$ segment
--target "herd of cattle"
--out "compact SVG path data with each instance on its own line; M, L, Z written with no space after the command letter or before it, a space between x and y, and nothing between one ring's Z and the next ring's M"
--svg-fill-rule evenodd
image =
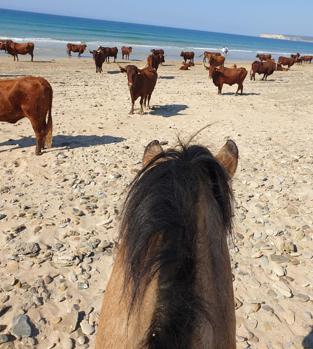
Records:
M36 155L40 155L43 148L51 146L52 132L52 118L51 113L53 92L50 83L41 77L24 77L19 79L9 80L0 80L0 121L14 123L24 117L29 119L35 132L36 140ZM158 78L157 70L165 61L165 53L163 49L152 49L147 58L146 66L141 70L136 65L119 66L121 72L126 73L131 100L131 109L129 113L133 114L135 101L140 97L140 113L144 113L144 107L150 109L150 100ZM209 71L209 76L218 90L218 94L222 93L223 84L233 85L238 84L236 95L243 92L243 83L248 73L244 67L224 67L225 58L221 53L205 51L202 55L204 68ZM277 71L289 70L293 64L311 63L313 56L302 56L298 53L287 57L280 56L277 63L270 54L257 54L258 59L251 64L250 79L255 80L255 74L263 74L262 80L266 80L268 76ZM30 54L33 62L34 43L16 43L11 40L0 40L0 49L13 56L14 60L18 60L18 55ZM109 62L112 56L116 62L118 51L117 47L112 48L100 46L97 50L89 51L93 57L97 72L101 73L104 62ZM181 70L187 70L194 65L195 53L182 51L180 55L183 59ZM87 45L83 44L79 45L68 43L67 48L68 57L73 52L78 53L79 58L85 52ZM132 47L121 47L122 59L128 60L132 51ZM40 100L40 108L37 107ZM209 66L205 65L208 61Z

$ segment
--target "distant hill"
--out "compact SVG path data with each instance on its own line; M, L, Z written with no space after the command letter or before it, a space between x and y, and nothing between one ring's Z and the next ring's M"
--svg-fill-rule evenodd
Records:
M265 38L282 40L299 41L305 42L309 42L313 43L313 37L296 35L275 34L274 34L261 34L260 37Z

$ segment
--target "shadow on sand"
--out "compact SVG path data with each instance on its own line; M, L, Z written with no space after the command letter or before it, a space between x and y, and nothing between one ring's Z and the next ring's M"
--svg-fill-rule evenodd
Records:
M244 93L241 95L242 94L238 94L238 96L251 96L249 95L253 96L257 96L261 94L259 93ZM227 97L227 95L232 96L236 95L235 92L225 92L227 93L222 93L222 95L226 95Z
M57 135L53 137L53 144L52 148L58 148L65 147L69 149L82 148L90 147L92 146L103 145L122 142L127 139L120 137L107 136L85 135L79 135L75 136L65 135ZM0 143L0 147L3 146L8 146L17 145L17 147L13 149L30 147L35 146L35 137L25 137L20 139L14 140L11 139L7 141ZM0 150L0 152L4 152L12 149L13 148L4 150Z
M170 80L175 79L175 76L160 76L157 78L161 79L165 79Z
M313 349L313 326L309 334L303 339L302 344L303 348L306 349Z
M188 108L188 106L183 104L167 104L169 105L157 106L153 106L152 111L150 111L150 114L153 115L166 117L170 117L178 115L183 115L185 114L180 114L181 111L183 111Z
M107 71L107 73L113 75L117 74L121 74L121 71L119 70L113 70L111 71Z

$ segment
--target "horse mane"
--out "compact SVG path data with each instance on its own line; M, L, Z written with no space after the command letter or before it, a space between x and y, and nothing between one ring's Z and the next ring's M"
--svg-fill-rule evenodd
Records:
M195 321L200 315L208 317L206 306L195 292L195 284L197 267L196 262L196 245L198 230L197 212L199 208L199 199L205 199L208 208L206 233L209 239L210 234L227 234L232 232L232 192L230 187L228 174L207 148L195 145L181 145L179 150L170 149L159 154L146 166L139 172L132 183L124 207L120 235L124 250L125 280L124 287L131 290L129 314L133 312L135 306L140 305L147 287L154 277L158 277L158 285L156 305L150 326L142 343L142 349L189 349L192 332L196 325Z

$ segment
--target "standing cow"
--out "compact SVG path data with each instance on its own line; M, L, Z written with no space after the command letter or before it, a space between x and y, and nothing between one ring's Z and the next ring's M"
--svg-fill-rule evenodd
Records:
M250 80L255 80L255 75L256 73L260 74L264 74L262 78L262 80L267 80L267 77L272 74L277 69L276 64L273 60L269 60L265 61L254 61L252 64L250 74Z
M67 46L67 53L70 58L71 56L71 52L73 52L78 53L78 57L82 57L81 56L84 52L86 50L87 46L86 44L76 44L68 43Z
M189 60L189 63L194 64L194 54L195 56L194 52L186 52L182 51L180 55L182 57L183 57L185 63L187 63L187 60Z
M34 43L30 42L26 43L18 43L14 42L11 40L6 40L4 44L4 49L6 52L14 57L14 61L19 61L18 54L24 55L29 54L31 57L31 61L33 61L34 53L33 55L34 49Z
M53 91L51 86L48 81L40 77L23 77L18 79L8 80L0 80L0 121L14 124L21 119L25 117L29 119L32 125L36 138L36 147L35 154L40 155L43 148L46 147L51 147L52 141L52 107ZM46 119L48 113L48 118Z
M125 57L126 60L129 60L130 53L132 53L132 47L126 47L124 46L121 48L122 56L123 61Z

